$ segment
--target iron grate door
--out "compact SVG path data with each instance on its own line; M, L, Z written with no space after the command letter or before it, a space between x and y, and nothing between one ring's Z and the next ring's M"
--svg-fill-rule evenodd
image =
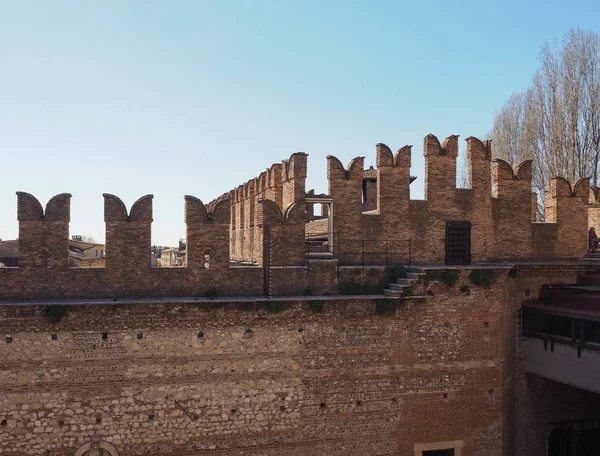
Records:
M424 456L452 456L456 455L454 449L443 449L441 450L435 450L423 451L422 454Z
M446 264L451 265L459 265L470 264L471 260L471 223L466 221L446 221Z

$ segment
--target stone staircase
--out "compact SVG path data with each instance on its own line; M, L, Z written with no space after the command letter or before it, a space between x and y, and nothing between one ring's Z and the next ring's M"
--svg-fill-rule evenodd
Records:
M310 238L305 239L306 252L306 256L311 260L322 259L333 259L333 254L330 250L327 244L328 238L326 234L321 236L314 236Z
M399 278L396 282L389 285L389 288L384 290L384 296L388 297L399 298L404 296L405 289L410 287L415 288L420 277L424 276L425 272L418 268L411 268L413 269L407 273L407 278Z
M584 258L584 260L600 264L600 252L595 252L597 253L587 253L587 254Z

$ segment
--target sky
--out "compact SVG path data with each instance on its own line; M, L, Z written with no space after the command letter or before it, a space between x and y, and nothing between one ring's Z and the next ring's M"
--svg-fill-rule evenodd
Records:
M594 1L379 1L227 1L130 1L0 0L0 239L17 238L16 191L30 192L44 205L55 193L72 193L70 233L104 240L103 192L118 195L129 208L141 195L154 194L153 244L174 246L185 233L183 195L194 195L207 203L298 151L309 153L307 188L327 192L326 155L336 155L345 165L355 156L365 156L365 166L375 165L375 145L381 141L396 150L406 144L413 144L411 199L423 199L423 137L431 132L442 139L451 134L461 135L461 154L465 152L465 137L484 137L491 130L494 114L513 92L527 89L537 68L540 46L576 26L600 33L600 2Z

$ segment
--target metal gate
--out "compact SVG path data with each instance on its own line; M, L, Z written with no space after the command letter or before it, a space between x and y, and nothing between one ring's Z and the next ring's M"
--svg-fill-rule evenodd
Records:
M467 221L446 221L446 264L451 265L461 265L470 264L471 260L471 223Z

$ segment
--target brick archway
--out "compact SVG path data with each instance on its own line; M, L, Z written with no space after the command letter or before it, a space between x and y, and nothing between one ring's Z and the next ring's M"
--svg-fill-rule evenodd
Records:
M109 452L111 456L120 456L116 448L112 445L108 443L103 441L97 442L98 447L105 450ZM88 451L92 448L92 442L90 442L85 444L77 450L74 456L82 456Z

